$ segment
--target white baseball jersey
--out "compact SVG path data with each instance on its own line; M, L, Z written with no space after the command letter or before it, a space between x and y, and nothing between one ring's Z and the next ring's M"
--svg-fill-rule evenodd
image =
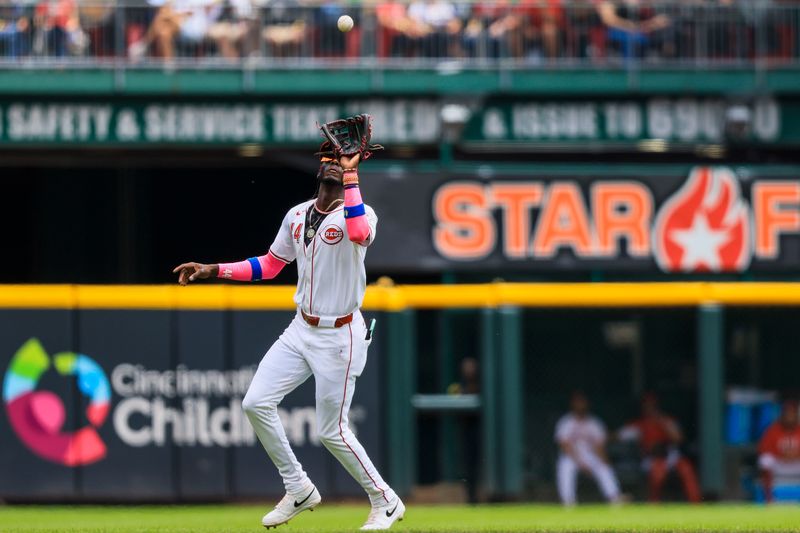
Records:
M349 241L342 207L325 214L307 247L304 240L308 230L305 226L306 213L314 201L310 200L294 207L286 214L269 252L286 263L297 260L298 284L294 299L298 307L307 314L320 317L319 327L311 326L297 314L280 337L270 348L261 361L242 404L257 436L281 475L288 494L306 496L313 485L291 448L276 408L283 398L313 375L315 383L317 433L321 442L339 461L368 494L374 508L396 500L396 494L382 478L349 425L348 413L352 402L356 381L365 367L369 343L366 324L359 310L366 288L364 261L367 246L375 239L377 218L373 210L365 206L370 235L367 242L360 244ZM354 312L353 321L335 328L335 319Z
M557 481L559 493L563 503L567 505L573 505L576 501L576 481L579 468L588 468L598 483L605 497L610 501L617 501L620 494L619 484L612 469L596 452L596 447L605 443L606 433L604 426L600 420L591 416L580 418L570 413L563 416L556 424L555 439L559 444L568 443L574 448L575 457L562 452L557 463Z
M320 317L320 326L332 326L335 319L352 313L360 308L365 293L366 277L364 262L366 247L374 241L378 219L373 209L365 205L366 214L370 230L370 236L367 242L360 244L349 241L342 205L326 215L308 246L305 245L305 223L307 210L314 202L313 198L290 209L284 218L270 250L275 257L286 262L297 261L298 283L294 299L297 306L308 315Z
M604 426L600 420L592 416L587 416L581 419L570 413L563 416L556 425L555 438L558 443L568 443L572 445L576 452L582 455L594 455L596 447L603 444L606 439L606 432Z

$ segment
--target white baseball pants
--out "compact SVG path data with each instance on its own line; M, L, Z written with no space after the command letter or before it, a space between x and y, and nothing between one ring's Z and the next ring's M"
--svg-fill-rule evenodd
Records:
M356 378L362 373L366 363L369 341L365 340L366 326L360 312L356 312L352 322L339 328L312 327L305 322L299 313L262 359L242 403L243 408L259 439L282 477L287 493L294 495L301 494L311 485L308 476L294 455L277 412L277 407L284 397L313 375L315 380L317 425L320 441L336 457L367 493L373 506L387 503L396 496L381 477L348 425L348 414L354 391Z
M759 456L758 461L759 466L762 470L766 470L770 472L777 478L800 478L800 459L790 460L781 459L770 453L764 453Z
M565 505L574 505L576 501L576 490L577 476L579 472L579 465L573 458L561 453L557 463L557 481L560 498ZM583 460L590 470L605 497L610 501L615 501L619 498L620 490L615 474L609 465L594 454L584 454Z

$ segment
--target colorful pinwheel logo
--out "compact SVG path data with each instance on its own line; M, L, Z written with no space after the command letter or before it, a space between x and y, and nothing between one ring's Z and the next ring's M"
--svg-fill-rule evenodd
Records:
M35 389L41 377L51 367L51 359L37 339L33 338L22 345L13 357L5 375L3 387L3 396L11 425L20 439L31 451L45 459L68 466L76 466L90 464L100 460L106 456L106 447L96 430L103 424L109 412L111 391L109 382L102 368L92 359L85 355L71 352L61 352L52 356L52 364L61 376L75 376L79 391L90 400L85 414L90 424L73 431L62 431L65 420L65 409L63 401L53 392Z

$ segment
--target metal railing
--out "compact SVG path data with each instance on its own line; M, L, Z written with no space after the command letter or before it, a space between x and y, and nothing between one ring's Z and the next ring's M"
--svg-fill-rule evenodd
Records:
M687 0L667 2L612 0L599 2L559 0L458 3L435 0L405 2L373 0L362 4L276 0L158 0L132 2L65 0L0 0L0 66L179 66L267 68L273 66L421 67L453 63L466 67L503 66L529 68L544 66L674 66L697 67L730 66L797 66L800 62L800 4L763 0ZM355 28L347 34L337 30L336 20L345 13L355 18Z

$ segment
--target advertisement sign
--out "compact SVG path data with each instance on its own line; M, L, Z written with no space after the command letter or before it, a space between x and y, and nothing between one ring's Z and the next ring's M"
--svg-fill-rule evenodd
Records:
M468 142L490 142L494 144L521 143L557 143L628 144L650 139L682 143L719 143L727 141L726 121L733 120L747 123L739 140L757 143L795 143L800 141L800 131L795 120L800 116L800 105L791 101L780 101L770 98L738 104L719 98L675 97L656 97L647 99L603 100L558 100L524 101L492 100L485 102L481 109L466 126L464 140Z
M104 101L0 100L0 145L150 145L154 144L201 145L234 145L249 143L284 146L313 147L322 140L317 124L360 113L373 115L374 140L386 145L435 145L441 138L441 111L445 102L438 98L381 98L372 99L279 101L269 100L153 100L111 99ZM767 98L741 103L715 98L659 96L647 98L576 100L537 98L491 98L468 103L471 112L460 141L467 146L484 145L495 149L515 145L564 145L581 151L589 146L633 146L642 141L656 139L675 143L706 144L721 143L727 140L726 124L731 120L742 122L742 128L735 140L760 144L800 144L800 100Z
M3 408L0 422L1 467L0 494L4 499L119 500L172 501L182 499L264 498L283 495L283 483L258 440L240 405L260 360L293 316L285 312L234 312L226 320L224 312L173 312L133 310L29 311L3 310L0 325ZM331 497L359 496L364 493L320 443L317 431L313 378L289 395L277 410L295 454L321 491ZM356 390L349 423L379 468L382 456L379 429L379 359L373 352Z
M374 135L385 143L433 144L439 140L438 102L428 99L368 100L297 102L248 102L208 101L200 102L170 101L45 102L19 101L0 102L0 144L113 144L134 145L162 143L173 144L208 144L231 145L247 143L312 146L318 145L323 140L317 125L343 117L365 112L373 115Z
M584 270L633 271L672 274L736 273L751 271L796 271L800 265L800 176L759 176L757 172L740 171L727 167L698 166L684 173L629 176L616 178L609 171L596 178L590 171L574 175L492 176L490 180L459 175L444 177L431 174L389 175L364 180L365 197L378 213L380 235L366 258L373 268L391 270L514 270L547 271Z

